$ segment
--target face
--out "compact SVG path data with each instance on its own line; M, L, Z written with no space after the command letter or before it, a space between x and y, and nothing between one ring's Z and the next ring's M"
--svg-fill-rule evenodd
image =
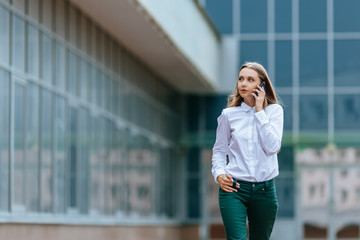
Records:
M260 85L261 81L257 72L256 71L249 68L244 68L240 71L237 86L239 92L241 97L245 99L250 97L253 98L252 94L257 87L257 85Z

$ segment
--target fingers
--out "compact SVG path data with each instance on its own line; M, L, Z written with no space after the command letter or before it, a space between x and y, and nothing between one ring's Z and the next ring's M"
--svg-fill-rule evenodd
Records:
M225 186L221 186L221 189L225 191L226 192L237 192L237 190L236 189L231 187L227 185L223 185Z
M222 178L221 178L220 182L220 186L224 191L229 192L237 192L237 190L236 188L240 188L240 185L237 181L235 185L236 189L235 187L234 189L233 184L234 186L233 181L234 183L232 176L227 174Z

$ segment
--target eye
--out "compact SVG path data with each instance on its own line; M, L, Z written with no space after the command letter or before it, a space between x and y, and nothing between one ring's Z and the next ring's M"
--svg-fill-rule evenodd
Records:
M249 77L249 81L252 82L254 81L254 79L250 78Z

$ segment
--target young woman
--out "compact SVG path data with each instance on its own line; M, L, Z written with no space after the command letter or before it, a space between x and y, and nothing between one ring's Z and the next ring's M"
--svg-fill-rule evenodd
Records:
M241 66L234 93L228 97L228 107L223 110L218 119L218 124L212 158L212 173L219 186L219 205L226 232L226 240L240 240L247 239L246 218L248 218L250 240L269 240L276 217L278 205L274 183L273 179L279 174L277 154L280 149L283 130L283 109L278 103L275 93L265 68L258 63L248 62Z

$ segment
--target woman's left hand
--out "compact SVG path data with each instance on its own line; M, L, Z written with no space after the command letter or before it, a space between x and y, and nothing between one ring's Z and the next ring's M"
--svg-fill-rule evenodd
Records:
M257 96L254 92L252 95L254 96L255 102L255 111L258 112L262 110L263 110L263 105L265 97L265 92L263 88L258 85L256 89L254 90L257 92Z

